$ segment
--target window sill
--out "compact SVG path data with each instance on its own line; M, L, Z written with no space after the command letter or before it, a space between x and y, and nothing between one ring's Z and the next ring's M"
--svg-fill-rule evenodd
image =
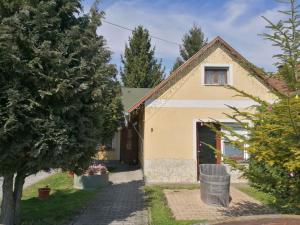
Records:
M219 84L203 84L203 86L211 86L218 87L218 86L222 87L229 86L229 84L223 84L225 85Z

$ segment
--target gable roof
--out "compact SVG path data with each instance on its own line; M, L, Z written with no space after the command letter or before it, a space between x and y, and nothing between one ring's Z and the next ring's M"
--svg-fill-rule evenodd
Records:
M144 96L152 90L151 88L129 88L123 87L121 88L122 96L122 103L124 107L124 111L126 111L126 112L136 103Z
M137 102L133 106L128 109L128 112L132 112L136 109L147 100L157 93L171 81L184 71L187 67L197 60L199 57L203 55L213 47L218 44L225 48L230 55L239 62L243 64L251 73L257 77L269 88L276 91L282 92L286 92L288 89L286 84L280 79L271 77L266 74L260 69L256 67L246 59L219 36L218 36L203 47L196 53L184 63L174 71L172 72L168 78L164 80L151 90L148 94L144 96Z

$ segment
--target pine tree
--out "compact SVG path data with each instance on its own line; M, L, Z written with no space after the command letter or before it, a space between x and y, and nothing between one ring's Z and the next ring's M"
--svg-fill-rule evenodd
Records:
M79 173L86 169L96 151L96 145L105 138L104 134L111 135L117 127L121 112L119 94L120 88L116 78L116 68L109 63L111 56L105 45L105 41L102 36L98 36L96 32L103 14L94 7L88 15L81 15L81 0L22 1L16 0L5 0L0 2L0 163L0 176L4 176L0 224L13 225L19 223L20 203L24 181L26 177L41 170L47 170L51 168L61 168L65 170L72 170Z
M287 10L281 12L287 16L288 16L288 20L281 20L276 23L274 23L265 17L262 17L267 21L268 25L267 28L272 30L272 34L264 33L263 36L266 39L271 41L274 46L278 47L281 51L281 53L273 56L278 60L276 64L280 69L278 74L280 78L282 78L291 89L296 90L300 90L300 69L299 65L300 59L300 51L299 47L300 43L300 32L299 28L300 24L298 9L296 0L286 0L282 3L290 3L290 8Z
M142 27L143 26L138 26L132 33L132 35L129 39L129 43L125 45L125 50L124 54L121 58L123 64L123 68L121 68L121 75L123 83L125 87L146 88L150 88L156 85L164 79L164 68L162 68L161 61L159 63L155 57L155 48L151 48L151 41L148 30Z
M265 38L271 41L283 51L274 57L279 58L278 65L284 66L279 75L286 81L290 88L289 93L282 93L272 90L278 99L275 103L271 104L257 97L231 87L242 96L252 99L256 102L255 112L246 112L234 107L229 107L234 111L233 115L226 115L237 123L247 131L247 136L240 135L225 124L219 123L226 132L216 131L221 135L239 149L245 149L250 155L250 167L242 167L235 162L230 160L226 160L237 168L241 169L254 187L274 196L277 204L283 210L287 212L300 212L300 109L299 89L300 85L298 64L299 62L299 52L300 40L299 36L300 16L295 0L289 0L290 4L290 10L280 11L289 17L285 20L274 23L265 18L268 23L267 28L271 29L271 33L263 35Z
M185 34L182 40L182 45L180 48L180 57L177 58L172 70L173 71L176 69L191 57L197 52L206 44L207 44L207 40L204 35L200 27L195 24L194 24L192 28L190 29L188 33Z

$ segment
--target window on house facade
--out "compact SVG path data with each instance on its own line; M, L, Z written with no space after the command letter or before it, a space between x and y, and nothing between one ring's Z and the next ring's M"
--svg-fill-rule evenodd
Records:
M229 140L231 140L233 141L237 139L235 137L231 137L227 130L223 130L223 132L229 134L226 136L230 139L228 140L223 140L223 147L222 145L223 150L222 152L223 156L240 161L242 161L247 160L248 156L248 154L245 154L245 153L244 149L239 149L235 146L232 144L231 144ZM226 123L226 125L231 127L234 131L240 135L247 135L247 131L242 127L239 125L235 123Z
M228 83L228 74L229 68L227 67L205 67L204 74L204 84L207 85L227 85Z
M240 160L244 160L244 151L239 149L233 145L229 142L224 142L224 152L223 154L228 157L233 159Z

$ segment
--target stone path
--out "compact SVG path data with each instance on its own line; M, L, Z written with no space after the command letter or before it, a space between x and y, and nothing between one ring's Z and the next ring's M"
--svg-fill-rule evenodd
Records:
M127 171L114 173L110 174L110 180L113 184L101 190L96 198L72 224L73 225L148 225L148 219L147 210L145 206L145 197L142 189L144 185L143 178L141 170L134 170L132 171Z
M192 190L188 190L184 189L178 190L164 190L167 200L168 204L176 220L199 220L218 221L222 221L227 218L249 215L269 214L273 212L268 208L264 206L259 202L242 192L231 186L230 193L232 200L228 208L209 205L203 203L200 197L200 189Z
M56 171L47 172L41 171L37 173L37 174L29 176L25 179L24 188L25 188L35 183L36 183L41 180L46 178L51 175L53 175ZM0 177L0 200L2 197L2 189L3 177Z

